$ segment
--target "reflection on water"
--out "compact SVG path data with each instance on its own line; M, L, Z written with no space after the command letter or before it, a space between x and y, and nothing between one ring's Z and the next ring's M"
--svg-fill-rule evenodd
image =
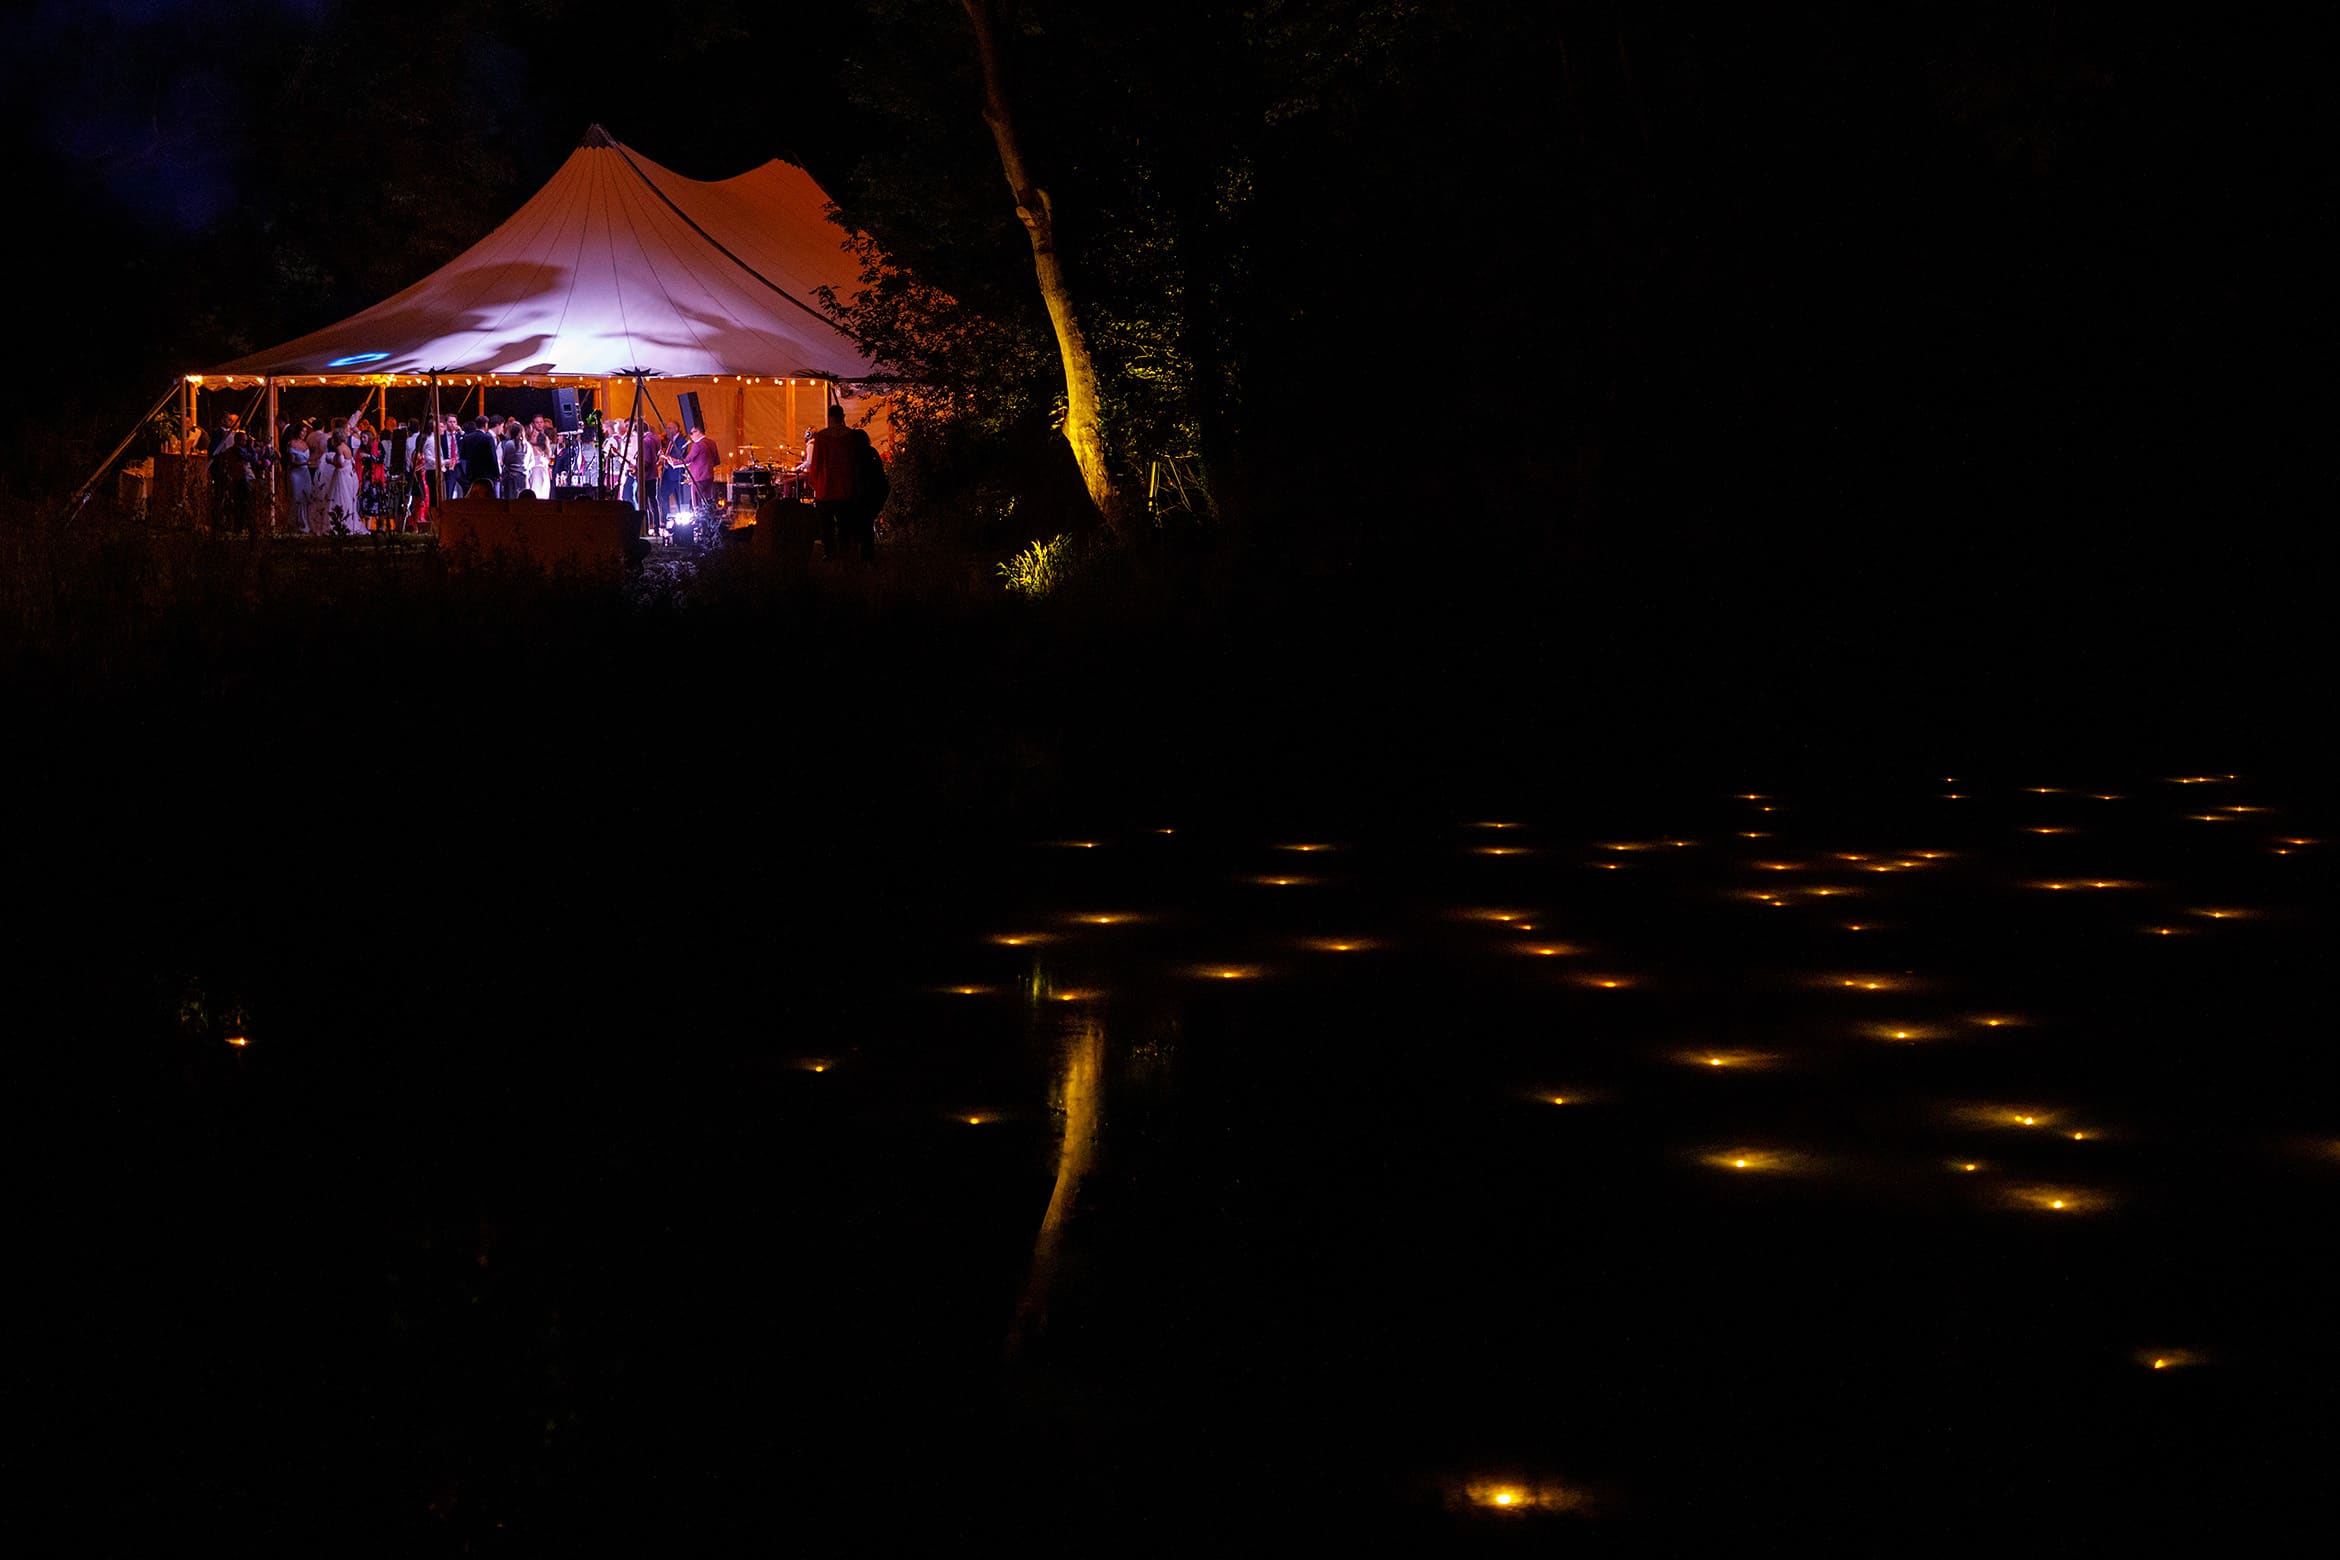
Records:
M1968 775L1882 797L1702 794L1583 815L1362 827L1334 817L1113 828L976 850L937 908L885 919L838 1005L767 1022L770 991L725 968L695 978L751 1014L744 1059L627 1055L621 1103L574 1129L556 1066L474 1090L455 1064L416 1091L435 1110L484 1098L554 1096L549 1128L487 1194L441 1195L428 1251L399 1270L398 1322L478 1378L538 1348L548 1398L584 1381L585 1408L506 1415L573 1490L614 1425L687 1420L641 1380L723 1380L778 1294L810 1316L772 1358L738 1367L845 1465L924 1423L972 1466L952 1487L970 1513L1010 1486L1102 1521L1086 1550L1124 1549L1134 1513L1286 1503L1393 1533L1392 1552L1445 1553L1473 1534L1647 1532L1635 1553L1698 1553L1668 1523L1745 1518L1751 1534L1865 1521L1875 1534L1989 1492L1993 1507L2101 1509L2135 1477L2219 1454L2228 1426L2281 1422L2263 1359L2310 1360L2340 1300L2303 1251L2340 1199L2340 1131L2328 1047L2295 1014L2321 985L2318 823L2199 830L2134 782L2021 788ZM200 1053L231 1079L267 1077L299 1036L269 1021L203 1029ZM638 1188L632 1248L592 1242L608 1188ZM608 1272L643 1273L632 1309L593 1307ZM446 1340L483 1315L508 1330L467 1355ZM2240 818L2209 778L2188 781L2202 816ZM708 1296L735 1296L729 1331L698 1321ZM643 1341L709 1334L703 1353Z
M1854 820L1753 792L1734 799L1768 828L1697 810L1585 839L1520 818L1475 821L1446 836L1347 840L1338 882L1255 868L1262 849L1314 856L1335 848L1315 837L1224 840L1191 829L1100 875L1069 875L1060 902L1019 906L1023 918L1129 928L1130 941L1084 946L1068 973L1116 995L1065 1028L1049 1089L1062 1129L1010 1347L1037 1334L1075 1248L1115 1246L1114 1212L1072 1217L1097 1158L1107 1010L1185 1035L1185 1058L1123 1101L1141 1112L1155 1090L1222 1150L1132 1173L1237 1180L1270 1203L1298 1198L1283 1238L1371 1281L1359 1290L1326 1289L1288 1345L1307 1351L1310 1325L1350 1337L1390 1283L1362 1206L1454 1155L1517 1187L1495 1195L1480 1238L1426 1236L1428 1307L1533 1360L1534 1321L1505 1297L1532 1269L1496 1274L1485 1252L1533 1249L1557 1276L1583 1258L1619 1290L1613 1303L1562 1281L1562 1312L1624 1320L1675 1312L1662 1287L1685 1273L1635 1226L1659 1211L1730 1251L1733 1276L1787 1293L1850 1283L1893 1292L1881 1311L1921 1330L1931 1307L2037 1309L2039 1289L1986 1276L2033 1261L2101 1263L2050 1292L2093 1295L2125 1283L2123 1247L2063 1240L2021 1260L1990 1245L2069 1218L2121 1241L2160 1218L2192 1219L2199 1139L2171 1134L2170 1105L2141 1096L2137 1058L2182 1056L2193 1042L2170 1003L2194 974L2130 962L2138 905L2162 934L2215 926L2261 937L2271 921L2242 891L2285 892L2252 876L2263 841L2210 860L2166 832L2184 819L2109 821L2124 789L1988 786L1966 779L1942 802L1923 792ZM1645 1347L1588 1393L1563 1387L1567 1371L1530 1368L1581 1448L1601 1445L1604 1421L1632 1420L1644 1452L1622 1482L1687 1493L1701 1477L1673 1466L1671 1414L1622 1409L1673 1365ZM1829 1351L1853 1342L1890 1361L1895 1333L1829 1326L1775 1305L1759 1307L1764 1340L1706 1313L1698 1325L1764 1359L1788 1338L1824 1373ZM1449 1510L1504 1514L1586 1510L1576 1485L1472 1473L1444 1484ZM2137 1347L2111 1329L2171 1298L2165 1286L2112 1314L2078 1302L2060 1324L2071 1359ZM1240 1092L1272 1083L1324 1106L1261 1135ZM1515 1145L1488 1106L1530 1104L1553 1127ZM1083 1315L1114 1309L1113 1279L1084 1267ZM2201 1362L2203 1349L2156 1346L2135 1355L2155 1371ZM1389 1423L1383 1432L1435 1457L1436 1433ZM1347 956L1292 964L1267 983L1273 949ZM1101 897L1163 906L1145 915L1077 909ZM1947 1275L1927 1253L1944 1240L1968 1255ZM1889 1251L1914 1288L1860 1260ZM1305 887L1315 895L1241 897L1241 889ZM1528 978L1537 961L1562 959L1561 980ZM1861 933L1861 963L1845 968L1843 934ZM1454 1195L1487 1197L1488 1182L1455 1182ZM1743 1180L1795 1195L1730 1193ZM1549 1445L1549 1424L1514 1449ZM1283 1278L1315 1292L1305 1266ZM2194 1326L2199 1301L2170 1314Z
M2132 1357L2140 1364L2157 1371L2184 1369L2208 1363L2208 1356L2199 1351L2180 1348L2147 1348L2136 1351Z
M1373 951L1384 946L1381 940L1359 936L1345 937L1309 937L1300 940L1300 946L1321 952L1349 954Z
M1061 1119L1053 1186L1033 1248L1029 1272L1016 1307L1006 1346L1011 1355L1046 1328L1051 1300L1058 1280L1065 1237L1083 1181L1094 1161L1101 1127L1105 1043L1102 1026L1093 1019L1081 1019L1066 1027L1062 1059L1052 1092L1052 1112Z
M1811 1156L1783 1149L1737 1145L1708 1151L1699 1156L1701 1162L1710 1167L1757 1174L1808 1171L1815 1167Z
M2014 1208L2036 1212L2080 1214L2099 1212L2111 1206L2113 1199L2109 1194L2094 1188L2063 1184L2041 1183L2008 1187L2003 1194L2006 1203Z
M1775 1053L1740 1049L1723 1050L1707 1049L1694 1049L1676 1053L1675 1059L1685 1065L1706 1069L1746 1071L1765 1069L1777 1065L1781 1058Z
M1584 1511L1590 1501L1585 1491L1543 1480L1471 1479L1459 1483L1459 1503L1494 1515L1523 1517L1542 1514Z

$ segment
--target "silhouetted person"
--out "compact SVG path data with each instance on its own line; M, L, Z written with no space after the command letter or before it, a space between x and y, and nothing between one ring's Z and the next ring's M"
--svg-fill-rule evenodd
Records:
M251 528L253 465L249 436L232 429L210 462L215 526L224 531L244 532Z
M874 560L874 507L866 507L866 495L857 495L861 452L870 448L867 433L847 426L842 405L829 406L826 426L811 436L807 473L828 559L839 559L849 547L865 561Z
M465 497L492 496L499 473L499 462L495 438L488 432L489 420L484 414L474 418L471 431L464 434L459 442L459 455L465 487ZM488 487L489 492L483 495L473 491L481 485Z

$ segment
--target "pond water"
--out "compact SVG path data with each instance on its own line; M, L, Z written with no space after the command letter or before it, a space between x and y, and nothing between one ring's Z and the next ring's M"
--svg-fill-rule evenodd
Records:
M797 1539L821 1548L990 1539L1095 1553L1280 1537L1435 1552L1479 1541L1663 1552L1724 1536L1831 1536L1884 1553L2027 1532L2044 1544L2327 1521L2340 1134L2328 1014L2329 821L2239 776L1939 777L1852 790L1703 791L1371 827L1150 817L939 853L870 841L805 860L747 849L529 850L468 876L458 854L384 848L369 882L291 845L214 893L222 933L167 939L139 921L106 951L147 1042L106 1063L107 1104L74 1123L64 1372L81 1386L59 1436L104 1449L133 1520L177 1512L387 1550L568 1548L614 1534L690 1548Z

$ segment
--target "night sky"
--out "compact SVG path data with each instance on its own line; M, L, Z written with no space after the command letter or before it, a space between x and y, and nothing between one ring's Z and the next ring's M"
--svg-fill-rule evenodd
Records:
M1670 285L1704 311L1691 340L1654 347L1702 357L1702 396L1808 400L1807 434L1827 445L1847 412L1897 424L1958 422L1993 461L2096 457L2086 443L2150 426L2152 448L2250 444L2244 479L2267 471L2303 430L2282 393L2330 313L2309 286L2329 216L2330 175L2314 151L2325 115L2300 87L2294 39L2063 8L1918 6L1884 20L1861 8L1813 6L1753 25L1687 8L1668 17L1641 73L1683 72L1695 123L1666 122L1667 81L1653 78L1635 115L1657 150L1625 171L1631 199L1662 207ZM855 165L892 149L845 97L848 69L917 70L889 53L887 28L851 6L711 6L648 22L551 0L513 7L407 6L392 14L320 0L116 0L88 5L42 0L2 65L30 229L106 255L85 307L39 312L30 355L72 367L63 399L77 408L137 403L148 379L334 319L403 285L492 226L550 173L591 121L684 173L721 177L774 154L799 160L850 206ZM1518 371L1517 346L1549 344L1535 319L1472 319L1472 299L1500 286L1486 252L1532 270L1538 236L1570 225L1566 185L1543 186L1583 128L1557 77L1615 34L1608 8L1563 7L1558 49L1487 80L1480 111L1413 122L1409 136L1445 136L1412 166L1452 165L1453 187L1379 187L1389 302L1441 316L1456 340L1406 367L1453 374ZM258 274L253 227L300 237L298 270ZM985 140L971 100L962 118L978 175ZM1424 263L1475 285L1469 292L1421 285Z
M2209 676L2306 653L2302 629L2330 563L2328 430L2313 387L2330 329L2331 117L2299 39L2265 26L2021 5L1807 6L1764 17L1693 5L1650 16L1591 2L1531 14L1358 2L1234 10L1131 9L1092 34L1042 6L1017 46L1027 135L1058 198L1077 283L1083 220L1107 220L1119 192L1083 155L1115 137L1258 147L1251 295L1226 329L1248 359L1248 458L1278 503L1363 512L1365 531L1424 502L1413 451L1443 416L1464 418L1520 510L1585 515L1575 551L1638 572L1689 566L1724 595L1746 582L1851 616L1814 653L1834 655L1925 593L1943 612L2086 621L2080 640L2225 645ZM1028 257L1006 207L963 48L919 5L708 7L651 22L554 1L486 10L424 2L394 16L318 0L49 4L1 66L38 269L97 278L21 313L19 351L50 370L11 378L9 421L51 428L24 462L35 487L65 486L173 376L338 319L413 281L476 240L543 182L593 121L680 172L719 178L777 154L806 164L856 220L964 299L1033 312ZM982 220L924 221L923 190Z

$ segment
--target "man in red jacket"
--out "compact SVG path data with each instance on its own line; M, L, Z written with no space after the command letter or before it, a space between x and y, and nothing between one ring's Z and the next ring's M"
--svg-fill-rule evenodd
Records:
M855 474L857 446L869 443L866 431L847 428L843 406L833 403L828 409L826 426L812 435L805 469L812 492L826 558L837 560L849 546L856 548L864 561L874 558L874 536L870 515L857 500Z

